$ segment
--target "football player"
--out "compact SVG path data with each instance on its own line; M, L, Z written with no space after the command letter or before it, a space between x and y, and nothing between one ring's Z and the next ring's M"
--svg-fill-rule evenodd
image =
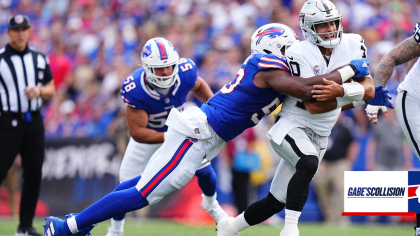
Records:
M300 215L309 193L309 185L327 148L328 137L341 111L342 106L347 105L347 108L364 104L366 99L374 99L375 91L372 78L359 75L358 82L345 83L341 86L343 93L335 99L325 98L323 93L316 92L315 98L328 101L320 102L312 100L305 100L289 94L284 100L282 108L276 119L277 120L267 135L275 151L282 158L272 182L270 190L266 197L250 205L245 212L234 218L229 217L221 220L217 226L218 230L218 236L235 236L248 227L262 222L286 207L285 226L279 235L284 236L299 236L299 231L297 226ZM306 41L301 41L291 46L285 53L293 76L297 76L305 78L326 74L338 69L341 73L346 74L346 67L337 69L353 60L366 58L367 52L363 40L359 34L344 34L342 29L341 16L334 4L327 0L308 0L303 6L300 12L299 20L302 31ZM378 87L378 96L381 96L382 89ZM388 98L381 97L384 103ZM332 87L334 83L327 81Z
M167 194L186 185L192 178L196 170L203 166L203 160L209 161L215 157L226 142L232 139L245 130L258 124L261 118L271 113L282 101L284 97L283 93L303 99L310 99L314 84L323 84L323 78L340 83L356 75L363 76L369 74L368 66L364 67L366 59L352 61L350 65L343 67L341 71L334 71L327 75L315 76L309 80L291 76L284 55L287 48L298 41L296 34L289 27L279 24L271 24L258 29L253 36L253 52L262 54L253 54L246 59L232 83L226 85L215 95L199 108L195 107L190 108L181 113L173 107L165 123L168 127L163 145L153 154L142 175L130 180L120 183L115 190L77 215L72 216L65 220L54 217L46 218L44 235L55 235L67 236L72 234L85 235L92 229L92 225L118 215L157 203ZM337 96L343 91L339 89L332 92L333 96ZM131 87L123 88L123 94L128 94ZM131 79L127 77L126 84L130 83Z
M420 22L416 24L413 35L406 39L395 47L387 54L383 57L376 72L374 80L375 85L385 86L393 73L395 67L410 61L408 68L407 67L408 73L403 81L398 88L398 94L396 100L396 109L397 117L406 138L412 150L419 159L420 157L420 129L420 113L419 109L420 103L420 81L418 77L420 73L420 64L417 60L420 55ZM377 114L381 108L386 116L386 107L368 105L366 109L367 114L371 122L378 125ZM417 224L415 228L415 235L420 236L420 214L417 214Z
M122 86L121 97L127 105L126 116L131 137L124 155L119 174L121 182L132 179L142 174L148 162L152 156L162 145L167 127L165 123L171 108L175 108L181 112L184 108L187 94L191 91L204 104L213 94L206 82L197 75L197 67L192 60L185 58L180 58L177 52L169 41L163 38L154 38L147 41L142 51L142 61L143 67L136 70L126 78ZM216 222L223 217L227 216L216 200L216 174L207 160L204 167L194 172L198 178L198 182L203 192L202 206L212 217ZM113 217L107 236L122 236L125 214Z

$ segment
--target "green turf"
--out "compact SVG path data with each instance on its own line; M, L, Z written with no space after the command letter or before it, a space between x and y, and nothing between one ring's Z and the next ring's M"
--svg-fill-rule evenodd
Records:
M399 236L414 235L413 225L390 226L384 225L378 225L372 226L360 224L354 224L345 228L337 226L328 226L324 224L317 224L299 223L300 236ZM216 236L215 227L188 227L171 221L149 220L138 221L128 219L125 228L125 236L185 236ZM246 230L239 235L244 236L278 236L283 225L276 227L269 225L258 225ZM0 235L14 235L18 224L17 220L4 219L0 219ZM110 224L110 221L99 224L92 232L93 236L105 235ZM35 228L42 233L42 225L44 221L41 219L36 219L34 223Z

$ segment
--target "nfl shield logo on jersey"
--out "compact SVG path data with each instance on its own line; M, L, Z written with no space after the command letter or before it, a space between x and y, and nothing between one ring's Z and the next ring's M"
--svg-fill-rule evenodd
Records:
M165 100L165 103L169 103L170 101L169 97L168 99L167 97Z
M199 128L195 128L194 131L195 134L200 134Z
M320 71L320 69L319 65L315 65L314 68L314 73L317 75L319 75Z

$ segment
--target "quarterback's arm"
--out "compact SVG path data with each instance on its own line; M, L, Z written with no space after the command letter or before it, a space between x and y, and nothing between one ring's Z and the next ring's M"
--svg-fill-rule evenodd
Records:
M197 79L195 86L191 89L196 97L203 103L207 102L208 99L214 95L212 91L208 85L202 78L198 76Z
M280 93L304 100L312 98L312 91L314 85L320 85L324 84L323 78L342 84L342 79L341 75L338 71L334 71L328 74L315 76L308 78L303 78L295 76L290 75L287 71L280 69L266 69L258 72L254 77L254 83L257 87L262 88L271 88L275 90Z
M142 143L154 144L159 143L164 143L164 132L158 132L154 130L146 128L148 123L148 115L146 111L141 109L134 109L128 106L127 107L126 116L129 129L130 136L137 142Z
M387 54L383 57L376 72L374 80L375 85L381 85L385 87L386 84L390 78L394 70L395 66L403 64L415 58L420 56L420 45L416 41L414 36L413 36L406 39L395 47Z

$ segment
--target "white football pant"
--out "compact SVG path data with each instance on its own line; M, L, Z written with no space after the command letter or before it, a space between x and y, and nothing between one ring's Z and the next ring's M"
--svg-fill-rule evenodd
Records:
M273 148L282 159L276 171L276 173L271 184L270 191L276 199L285 204L287 199L287 188L290 180L296 171L295 167L302 154L317 156L320 163L326 151L328 140L328 136L320 136L308 128L294 128L285 137L280 145L270 140Z
M397 117L406 138L412 150L420 160L420 148L419 150L420 143L420 101L409 94L404 90L399 90L398 93L396 103L396 111Z

